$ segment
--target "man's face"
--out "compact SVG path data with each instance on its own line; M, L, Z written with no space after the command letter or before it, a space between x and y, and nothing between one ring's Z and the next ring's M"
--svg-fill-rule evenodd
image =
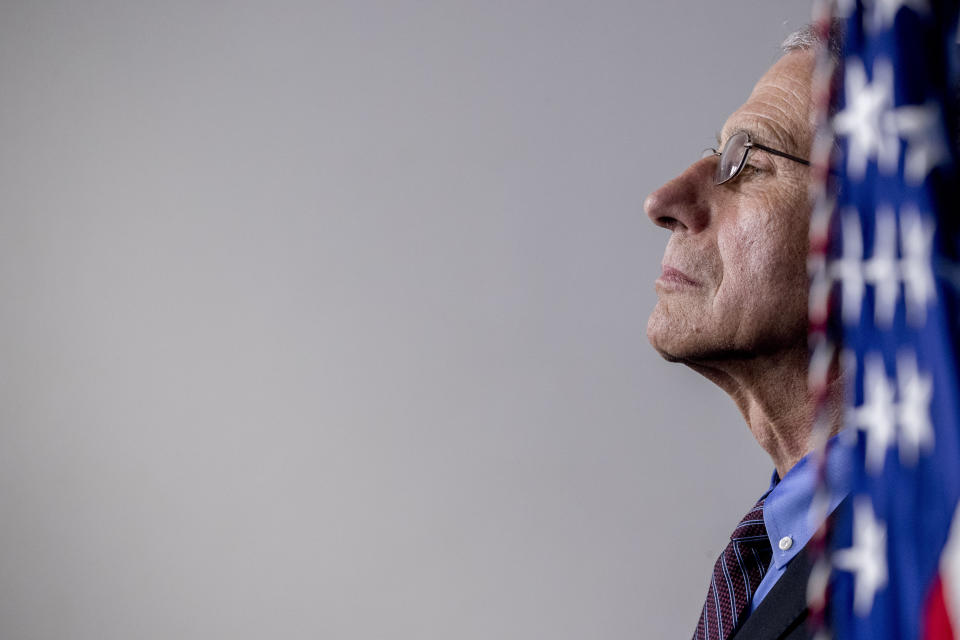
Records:
M711 362L753 355L771 354L806 345L808 283L806 273L810 203L808 193L809 167L754 148L740 176L722 185L713 184L718 157L703 158L646 198L645 210L654 223L672 231L662 260L663 272L656 282L658 302L647 324L649 342L668 360ZM721 133L721 145L736 131L747 131L753 141L807 159L813 138L811 88L814 54L808 50L786 54L760 79L746 103L728 118Z

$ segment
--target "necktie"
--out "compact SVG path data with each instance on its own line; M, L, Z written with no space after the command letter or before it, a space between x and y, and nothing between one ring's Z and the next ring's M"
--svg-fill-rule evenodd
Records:
M772 558L772 550L768 540L763 519L763 497L751 511L745 515L732 534L729 543L716 562L701 616L693 640L725 640L731 636L748 613L749 604Z

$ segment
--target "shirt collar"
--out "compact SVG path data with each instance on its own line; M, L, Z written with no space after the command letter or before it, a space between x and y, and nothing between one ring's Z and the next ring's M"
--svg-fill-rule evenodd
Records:
M778 569L783 567L805 546L824 519L820 517L831 514L849 492L848 484L850 461L843 447L837 447L836 435L827 444L827 485L830 489L827 512L816 514L811 509L817 486L816 462L811 452L793 466L782 480L774 470L770 487L765 495L763 515L768 537L773 551L773 561Z

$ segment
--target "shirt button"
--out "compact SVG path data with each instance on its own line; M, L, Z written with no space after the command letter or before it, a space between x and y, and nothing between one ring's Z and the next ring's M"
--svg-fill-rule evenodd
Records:
M785 536L780 539L778 545L780 550L786 551L790 549L793 544L793 539L789 536Z

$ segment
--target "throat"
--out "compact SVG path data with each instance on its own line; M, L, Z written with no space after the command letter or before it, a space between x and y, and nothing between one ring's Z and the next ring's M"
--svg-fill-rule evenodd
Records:
M811 450L811 438L814 408L811 403L803 402L775 410L752 401L744 413L748 427L758 443L767 453L781 478L800 460Z
M781 478L812 449L812 434L816 405L807 387L808 369L808 354L805 346L788 353L781 353L769 358L755 358L748 361L729 361L707 365L701 363L691 366L723 389L737 405L753 437L769 456ZM835 373L828 398L832 436L842 423L842 382Z

